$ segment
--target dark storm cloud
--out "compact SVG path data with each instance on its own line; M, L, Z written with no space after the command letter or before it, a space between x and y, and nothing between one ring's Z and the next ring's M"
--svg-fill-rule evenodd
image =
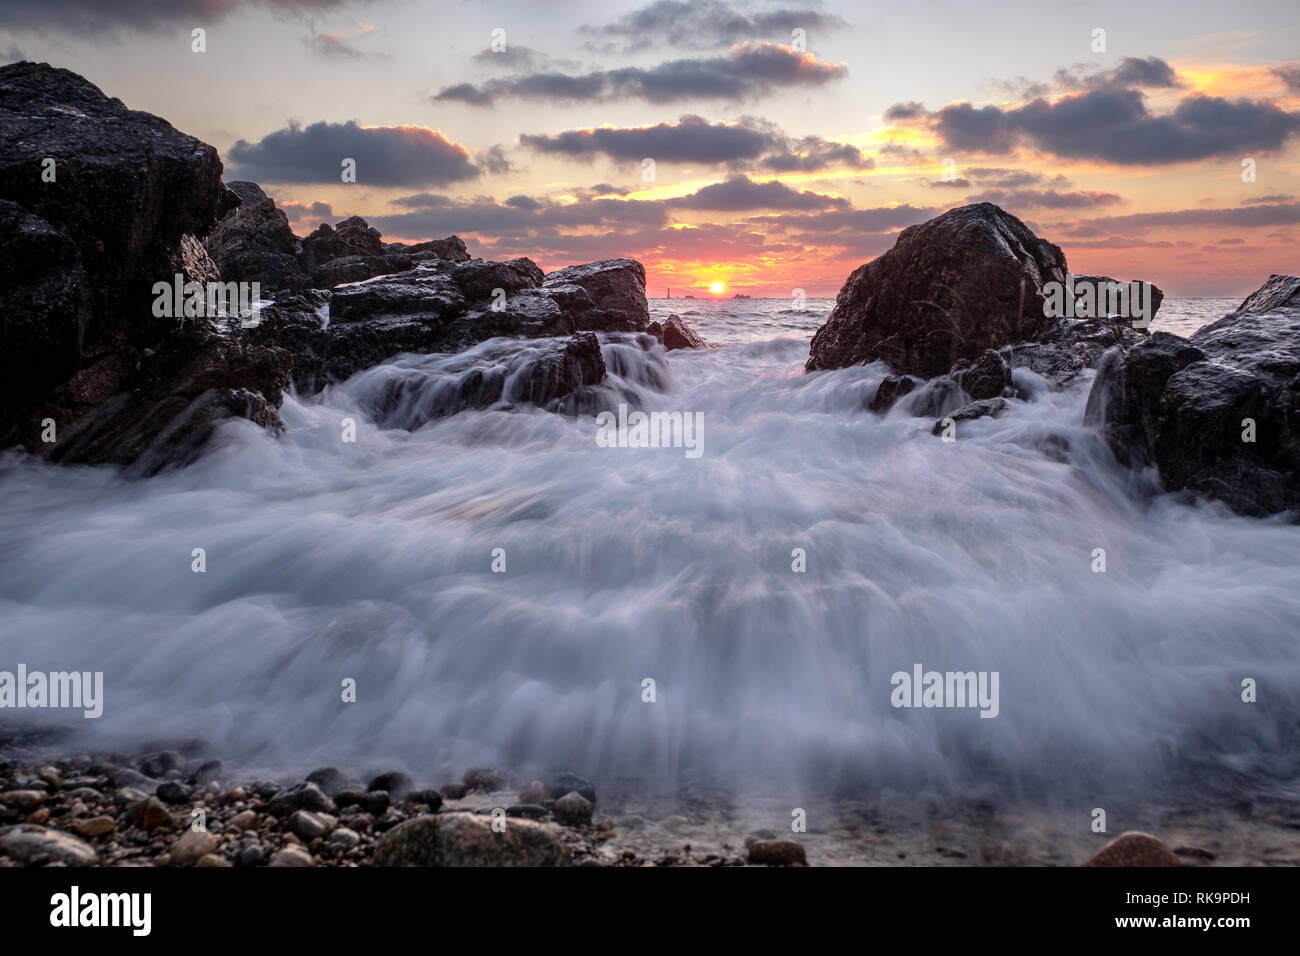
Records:
M338 8L346 3L365 3L371 0L110 0L43 0L27 3L6 1L0 8L0 27L50 29L75 33L111 33L120 28L148 31L170 29L179 23L203 28L242 10L262 8L289 13L309 14Z
M851 205L847 199L829 196L806 190L797 190L778 181L759 183L741 175L702 188L689 196L664 201L667 205L677 208L714 211L741 211L755 209L810 211L828 209L848 209Z
M489 80L478 86L464 82L444 89L432 98L436 102L460 101L471 105L486 105L503 98L537 99L556 101L600 101L614 99L639 99L659 103L698 97L739 100L753 97L777 88L821 86L847 74L846 68L782 46L767 43L733 48L725 57L674 60L648 68L630 67L579 74L556 72L533 73Z
M746 14L716 0L657 0L604 26L584 26L581 31L593 38L588 44L591 48L607 52L626 52L665 44L685 48L711 48L755 40L789 42L793 29L800 28L811 34L819 32L828 34L847 25L842 18L810 8L779 8Z
M697 115L684 115L675 123L662 122L654 126L572 130L549 136L526 134L520 137L520 144L537 151L584 159L600 154L616 160L637 162L646 157L665 162L741 163L750 160L759 168L775 172L818 171L833 167L870 168L873 163L855 147L829 141L817 136L790 138L772 125L752 118L734 124L710 123Z
M253 143L241 140L230 149L227 159L233 174L259 182L298 183L340 183L342 162L346 157L357 161L357 183L378 186L427 186L474 179L484 171L473 163L465 146L447 140L440 132L423 127L360 127L354 120L341 124L318 122L304 127L294 123Z
M1202 95L1186 96L1170 115L1150 114L1140 90L1105 87L1052 102L1042 99L1007 109L996 106L975 107L968 103L951 104L928 116L927 121L948 149L988 153L1008 153L1023 143L1065 158L1091 158L1125 165L1150 165L1277 150L1300 128L1300 113L1289 113L1266 101L1232 100Z

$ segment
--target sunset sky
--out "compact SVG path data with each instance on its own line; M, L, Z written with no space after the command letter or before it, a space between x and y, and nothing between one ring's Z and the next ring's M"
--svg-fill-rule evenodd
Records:
M390 239L415 240L460 234L476 256L529 256L546 270L598 258L630 256L646 264L651 295L705 294L718 281L727 294L833 296L852 269L890 247L898 230L968 201L993 200L1063 247L1072 271L1153 280L1171 295L1245 295L1272 273L1300 271L1300 8L1295 1L1044 3L974 2L849 3L604 0L596 2L428 2L424 0L8 0L0 10L0 58L45 61L77 71L131 107L156 113L221 150L227 179L255 179L286 209L298 234L352 214L364 216ZM344 157L357 160L357 183L339 180ZM194 28L206 30L206 53L191 51ZM1255 182L1242 182L1245 159L1255 160ZM1105 30L1105 52L1094 51L1097 29Z

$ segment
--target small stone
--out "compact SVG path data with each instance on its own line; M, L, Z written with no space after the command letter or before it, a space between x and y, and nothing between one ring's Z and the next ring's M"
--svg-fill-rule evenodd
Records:
M186 831L176 842L170 850L171 864L178 866L192 865L204 856L216 850L218 843L216 836L207 831L191 830Z
M114 831L116 827L116 821L112 817L104 815L94 817L78 822L74 828L80 835L88 837L98 837Z
M776 840L762 840L751 843L748 848L748 862L755 865L787 866L796 865L808 866L804 846L796 841L778 839Z
M189 787L176 781L168 781L159 785L156 791L157 798L165 802L171 804L189 803L192 791Z
M307 774L305 781L316 784L327 796L335 797L342 791L352 789L355 782L351 780L335 767L325 767Z
M1082 865L1086 867L1176 867L1181 865L1177 856L1158 838L1140 831L1126 831L1110 841Z
M174 751L162 751L141 757L137 764L140 772L155 779L164 777L167 772L183 766L184 758L178 753Z
M277 792L270 800L268 808L271 813L277 816L288 816L296 810L302 809L317 812L335 812L334 802L315 784L307 782Z
M237 857L237 864L242 867L254 866L260 864L263 860L263 853L260 844L254 842L250 842L242 845L239 850Z
M171 817L165 806L154 796L132 804L126 808L125 817L130 824L149 830L161 827L171 827Z
M309 867L315 864L310 853L301 847L295 846L288 846L276 852L269 863L269 867Z
M328 839L329 844L346 849L350 849L357 846L360 842L361 838L357 832L347 827L337 827L330 835Z
M133 787L122 787L115 792L114 797L114 802L120 806L127 806L133 803L145 800L148 796L146 792Z
M556 801L552 811L557 821L568 826L576 826L589 824L592 818L593 806L591 802L574 790Z
M245 830L256 829L258 822L258 815L256 811L250 810L246 810L237 814L229 820L229 825L241 831Z
M228 868L234 865L223 857L214 853L209 853L200 858L195 865L201 867L217 867Z
M305 840L309 841L325 835L333 825L322 815L303 810L298 810L289 818L288 825L290 831Z

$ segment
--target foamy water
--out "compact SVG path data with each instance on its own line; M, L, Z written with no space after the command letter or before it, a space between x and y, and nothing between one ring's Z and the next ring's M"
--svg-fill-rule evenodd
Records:
M658 317L676 310L719 349L689 354L606 344L613 391L645 408L704 413L703 456L692 460L679 449L598 448L593 416L568 417L534 409L463 411L408 431L374 424L375 392L394 376L448 375L447 358L410 359L360 375L319 402L285 401L286 437L276 440L243 421L224 426L211 453L191 468L138 481L106 469L49 467L8 452L0 463L0 668L104 670L105 717L76 723L88 746L191 733L217 743L230 761L305 767L323 762L452 769L472 764L555 767L662 782L705 777L741 789L808 780L870 794L1092 792L1100 785L1171 789L1189 799L1206 790L1294 787L1300 722L1300 532L1293 525L1236 517L1219 507L1144 496L1082 421L1090 375L1065 392L1043 388L998 419L963 423L955 444L931 436L931 420L861 411L885 370L877 366L803 375L809 339L832 303L811 300L802 314L777 301L652 303ZM890 675L918 663L927 669L1000 672L1000 713L892 708ZM1185 333L1235 306L1235 300L1167 300L1156 325ZM1259 681L1259 703L1240 701L1244 677ZM344 678L357 680L357 704L339 701ZM357 420L357 442L340 441L342 418ZM192 549L206 549L206 573L191 571ZM794 548L807 552L807 573L791 571ZM1106 549L1107 572L1092 572L1094 548ZM493 549L505 549L506 573L492 573ZM657 700L643 702L643 679L655 680Z

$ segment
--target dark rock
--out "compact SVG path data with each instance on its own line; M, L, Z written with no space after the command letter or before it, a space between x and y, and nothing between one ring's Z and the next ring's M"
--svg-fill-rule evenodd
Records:
M989 349L972 362L961 361L950 373L963 391L973 400L991 399L1008 393L1011 389L1011 368L999 352Z
M547 785L548 795L555 800L571 792L576 792L593 805L596 801L596 794L593 786L589 780L571 772L563 772L556 775Z
M1133 348L1106 355L1088 400L1085 422L1099 426L1119 461L1136 466L1155 464L1166 490L1184 490L1223 501L1237 513L1261 516L1300 508L1300 277L1274 275L1231 314L1198 330L1189 340L1160 331ZM1245 440L1248 419L1254 422L1254 442Z
M148 754L140 758L137 764L141 772L152 778L162 778L167 771L184 767L184 758L180 753L173 751L161 751L156 753Z
M468 261L471 257L464 242L460 237L454 235L443 239L425 241L413 244L407 244L398 242L386 243L384 247L387 253L403 254L419 259L438 259L456 262Z
M440 324L465 312L467 305L465 294L446 268L439 268L437 263L395 275L379 277L338 287L329 301L329 318L331 325L355 322L364 319L402 317Z
M264 861L264 855L260 843L253 841L248 841L240 845L236 858L237 866L248 867L259 865Z
M1138 831L1128 831L1110 841L1081 866L1088 867L1180 867L1179 858L1161 841L1152 835Z
M130 804L125 808L124 815L129 824L147 830L161 828L170 829L172 825L172 819L165 805L156 797L149 797L143 800Z
M377 841L373 861L375 866L568 866L571 862L570 854L555 834L541 824L526 820L510 820L504 832L496 833L484 822L472 814L452 813L417 817L399 824L387 832Z
M473 302L489 300L498 295L497 290L501 290L507 298L519 291L541 287L543 280L542 270L528 258L517 259L501 262L470 259L456 264L450 271L450 276L463 293L466 300Z
M1029 368L1055 385L1065 385L1085 369L1097 367L1106 351L1113 347L1129 348L1146 340L1147 330L1134 329L1128 322L1109 318L1075 319L1059 319L1034 342L1019 343L1011 347L1011 366Z
M443 797L439 791L432 789L419 789L411 792L407 798L412 804L417 804L429 806L430 810L436 812L441 806L443 802Z
M886 411L900 398L912 392L917 384L916 380L905 376L889 375L882 380L872 398L867 402L866 407L869 411L880 413Z
M335 812L335 804L320 788L313 783L304 782L276 793L269 801L267 809L276 816L287 816L300 809L316 812Z
M1101 305L1107 301L1108 297L1104 290L1105 286L1129 285L1107 276L1077 274L1069 276L1075 290L1076 306L1075 315L1081 315L1077 308L1087 289L1091 289L1093 302ZM1151 313L1148 319L1154 319L1164 298L1163 292L1151 282L1141 282L1142 286L1149 290Z
M568 826L577 826L590 824L592 818L593 806L591 802L576 792L571 792L556 800L552 811L557 821Z
M238 197L239 204L215 225L203 243L219 269L223 281L258 282L265 293L281 290L305 289L311 285L311 280L298 263L299 241L291 230L286 216L256 183L235 181L226 184L228 189Z
M517 817L526 819L539 820L544 819L549 813L548 809L538 804L519 804L506 807L506 813L508 817Z
M345 790L353 789L354 782L335 767L320 768L310 773L305 777L305 781L316 784L327 796L335 797Z
M191 788L176 781L168 781L159 785L156 791L157 797L165 803L174 804L189 803L191 795Z
M564 287L576 286L586 292L592 304L591 310L573 313L576 330L645 332L650 321L648 304L645 294L645 271L641 263L627 259L613 259L567 267L548 274L544 280L544 287L557 290L573 304L577 305L577 298Z
M324 222L317 229L301 240L302 260L306 272L313 272L320 266L333 259L352 256L379 256L387 254L380 233L372 227L361 217L353 216L338 223L336 228Z
M402 772L395 771L382 774L372 779L367 788L368 791L383 791L388 793L393 800L404 800L414 787L414 782L410 776Z
M813 337L807 370L830 369L883 360L896 372L928 378L943 374L962 358L974 360L987 350L1038 338L1055 323L1044 314L1043 283L1066 281L1066 260L1058 247L1035 236L1020 220L988 202L953 209L925 223L903 230L892 249L854 271L841 289L830 317Z
M409 271L417 263L411 257L399 254L387 254L376 256L346 256L333 259L319 266L313 271L311 278L314 287L322 289L331 289L341 284L361 281L378 276Z
M444 799L451 800L462 800L469 791L469 787L462 783L454 782L446 784L440 788L440 792Z
M152 316L152 283L172 279L184 236L206 234L227 199L220 181L221 165L215 149L177 131L161 118L130 110L72 72L25 61L0 67L0 250L5 265L0 266L0 333L4 400L0 405L0 444L25 443L31 451L49 451L40 440L42 418L54 418L60 431L86 409L77 405L78 395L93 406L113 394L133 368L139 348L166 331L172 321ZM43 182L44 159L55 158L55 182ZM77 374L82 381L54 397L51 392Z
M969 403L934 424L931 430L932 435L939 436L944 431L948 418L955 422L966 421L984 417L996 417L1006 410L1007 404L1003 398L991 398Z
M755 865L786 866L800 865L804 867L808 865L804 847L796 841L790 840L777 839L753 841L749 844L747 856L749 863Z
M189 777L187 782L194 786L202 786L219 779L223 772L223 763L219 760L210 760L201 763Z
M706 342L677 315L670 315L664 323L651 322L645 330L657 339L667 351L682 349L700 349L708 347Z

